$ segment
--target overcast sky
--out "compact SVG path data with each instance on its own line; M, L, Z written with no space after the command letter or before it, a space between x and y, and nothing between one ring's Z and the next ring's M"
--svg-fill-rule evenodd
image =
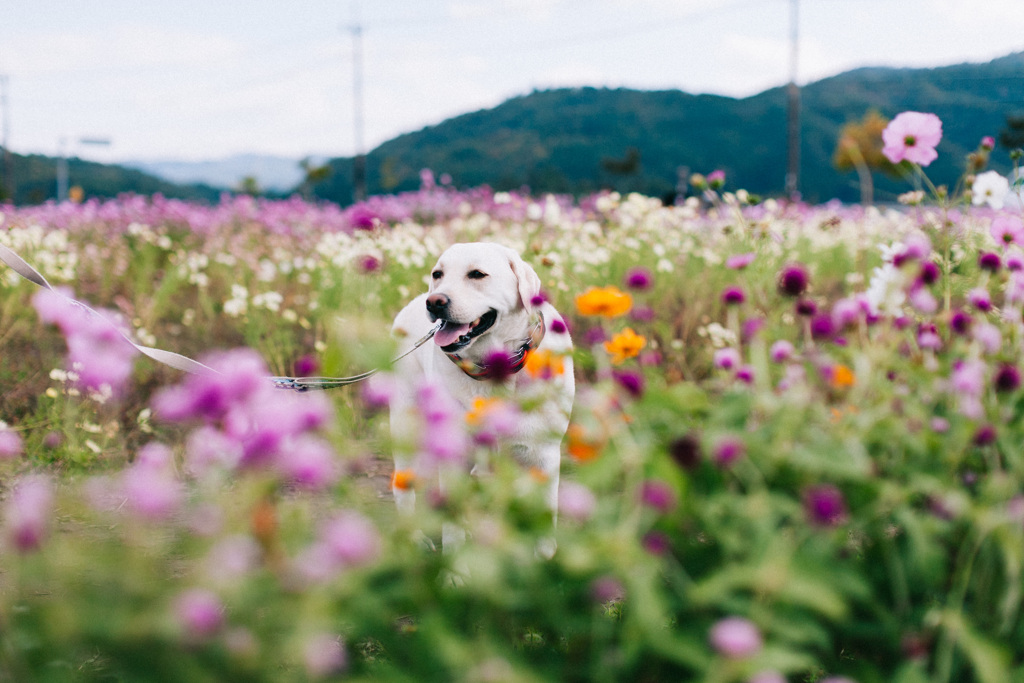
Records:
M743 97L789 81L790 0L163 0L0 0L0 75L7 75L8 136L13 151L55 154L63 137L70 153L99 160L212 159L246 151L282 155L351 155L355 149L353 90L353 24L362 25L365 143L367 150L394 136L540 88L586 85L706 92ZM804 83L862 65L931 66L984 61L1024 49L1024 0L799 0L799 82ZM82 137L110 139L106 149L79 143Z

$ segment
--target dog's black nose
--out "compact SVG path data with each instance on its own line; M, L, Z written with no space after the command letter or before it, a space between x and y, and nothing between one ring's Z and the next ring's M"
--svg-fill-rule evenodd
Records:
M444 318L451 300L446 294L440 293L434 293L429 295L426 300L426 308L429 313L436 318Z

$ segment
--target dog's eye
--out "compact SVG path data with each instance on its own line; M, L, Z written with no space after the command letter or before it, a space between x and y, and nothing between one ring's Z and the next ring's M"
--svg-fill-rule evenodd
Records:
M478 280L486 278L487 274L479 270L472 270L467 273L467 277L470 279Z
M434 270L431 275L434 280L440 280L443 275L442 271L438 270Z

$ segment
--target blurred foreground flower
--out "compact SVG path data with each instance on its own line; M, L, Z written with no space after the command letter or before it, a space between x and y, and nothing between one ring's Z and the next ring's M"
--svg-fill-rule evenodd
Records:
M710 642L716 651L721 655L731 659L742 659L750 657L758 653L763 645L761 633L755 624L749 620L741 617L728 617L717 622L712 628L709 635Z
M895 165L905 160L926 167L939 156L935 150L942 137L942 121L934 114L909 111L897 115L882 132L884 145L883 154Z
M995 171L987 171L976 176L970 190L972 202L976 207L986 203L992 208L998 210L1003 208L1006 196L1010 188L1010 183L1005 177Z
M19 552L29 552L38 549L47 536L50 517L54 501L53 486L49 479L42 475L28 475L13 485L13 489L6 503L4 511L4 519L7 536Z
M577 309L582 315L591 316L600 316L611 318L623 315L632 308L632 297L613 286L601 288L592 287L582 294L576 297L575 301Z
M840 490L834 486L825 484L812 486L805 490L803 496L804 508L808 518L813 524L820 526L835 526L846 520L847 512L845 500Z
M4 459L13 458L21 454L23 449L23 441L20 435L16 432L10 429L4 422L0 421L0 459Z

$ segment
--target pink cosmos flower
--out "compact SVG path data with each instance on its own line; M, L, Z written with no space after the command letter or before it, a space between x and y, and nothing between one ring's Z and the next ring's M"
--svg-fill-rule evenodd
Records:
M942 122L935 114L907 111L896 116L883 131L882 136L884 144L883 153L892 163L897 164L905 160L926 167L939 156L935 150L942 137Z
M728 617L717 622L710 631L709 638L712 645L719 654L731 659L742 659L750 657L760 651L763 645L761 633L755 624L749 620L741 617Z
M52 485L49 479L42 475L29 475L15 485L5 507L4 516L7 535L17 550L24 553L38 549L47 536L49 522L54 496Z
M183 630L189 637L206 638L214 635L223 625L224 617L224 609L218 597L212 592L202 589L191 589L179 595L174 604L174 611L178 621Z
M1024 245L1024 221L1018 216L1005 214L1001 214L993 218L990 228L990 233L995 241L999 244L1005 247L1013 244Z
M21 436L16 432L8 428L0 421L0 459L8 459L13 458L21 454L23 449L23 441Z
M591 517L596 509L597 505L596 497L590 489L582 484L574 482L563 482L560 487L559 498L559 512L566 517L578 521L585 521Z
M343 671L347 666L347 655L341 637L327 633L319 633L310 637L305 643L303 649L303 657L306 669L313 679L325 678Z

